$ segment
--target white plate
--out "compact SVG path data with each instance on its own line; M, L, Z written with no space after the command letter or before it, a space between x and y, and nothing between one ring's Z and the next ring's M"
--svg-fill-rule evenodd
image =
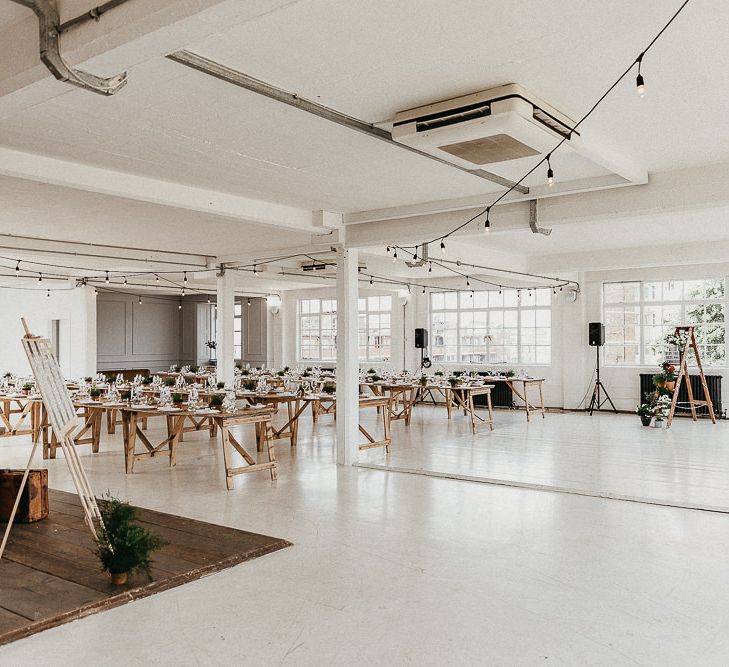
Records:
M181 408L175 407L160 407L158 410L161 412L174 412L181 411Z

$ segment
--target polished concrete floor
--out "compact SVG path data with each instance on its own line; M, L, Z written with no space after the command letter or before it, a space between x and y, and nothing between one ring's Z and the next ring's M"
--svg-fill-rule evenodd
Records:
M729 511L729 422L720 421L714 426L707 420L675 419L669 430L642 427L637 416L605 413L588 416L584 413L548 413L544 419L536 416L527 424L524 412L496 410L495 429L491 434L483 425L476 436L472 434L469 421L461 415L447 421L444 408L417 406L409 430L396 423L393 427L397 445L389 457L376 450L362 457L364 463L387 468L507 483L530 488L542 488L687 507Z
M313 431L307 418L295 453L282 443L276 446L281 464L278 482L272 484L264 472L241 477L232 492L225 491L219 448L200 434L187 437L174 470L161 460L140 463L134 475L124 476L119 436L104 439L100 454L82 456L97 493L108 489L142 506L288 538L294 547L152 597L48 631L0 649L1 665L210 665L327 664L518 665L726 665L729 652L729 567L729 515L718 513L334 465L333 424L325 418ZM641 472L666 468L664 484L670 483L670 461L681 463L674 473L675 486L717 484L725 458L720 451L726 426L682 423L669 433L641 431L632 417L553 415L527 426L521 413L497 413L497 431L471 436L463 418L448 424L440 411L429 408L419 411L408 432L402 423L393 425L395 460L420 446L429 466L440 449L452 450L465 469L470 458L492 478L497 467L485 469L484 459L491 457L501 471L539 480L619 480L621 464L637 489ZM2 439L2 466L20 465L29 450L26 440ZM49 463L51 486L73 490L63 459ZM362 458L381 463L385 457L372 450ZM516 459L520 452L529 458L521 466Z

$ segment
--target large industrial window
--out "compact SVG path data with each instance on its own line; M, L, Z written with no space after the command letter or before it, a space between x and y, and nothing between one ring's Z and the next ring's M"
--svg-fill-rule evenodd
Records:
M726 308L725 279L655 281L651 282L637 281L603 283L603 305L606 330L605 362L612 365L652 365L660 362L666 336L673 332L675 325L694 325L696 338L703 365L722 366L726 358L726 333L725 316Z
M359 316L358 337L359 359L363 361L386 361L390 359L391 353L391 322L392 296L369 296L359 299Z
M304 361L336 361L336 299L301 299L299 303L299 360ZM363 361L387 361L391 355L391 326L392 296L367 296L359 299L358 304L359 317L358 338L359 358Z
M444 363L515 364L549 364L551 360L551 293L550 289L525 290L506 289L499 291L435 292L430 294L430 356L432 361Z
M301 361L336 361L336 299L304 299L299 301L299 352Z

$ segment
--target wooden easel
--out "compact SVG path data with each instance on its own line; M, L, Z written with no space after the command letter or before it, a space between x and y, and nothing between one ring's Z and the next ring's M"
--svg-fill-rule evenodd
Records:
M667 421L667 427L671 426L675 412L680 388L683 380L685 380L693 422L697 420L696 407L707 406L712 423L716 424L716 418L702 366L697 344L695 338L695 326L676 326L675 331L676 336L685 335L683 348L680 353L679 371L673 393L671 406ZM693 395L688 368L688 354L693 349L705 400L695 400Z
M76 450L74 439L79 427L79 421L57 361L51 352L50 343L47 338L31 335L24 318L21 318L26 334L21 340L35 378L54 435L60 443L83 509L85 521L93 536L96 537L94 518L101 524L101 515L93 492ZM20 485L17 497L6 527L0 547L0 558L2 557L38 445L38 439L34 439L33 447Z

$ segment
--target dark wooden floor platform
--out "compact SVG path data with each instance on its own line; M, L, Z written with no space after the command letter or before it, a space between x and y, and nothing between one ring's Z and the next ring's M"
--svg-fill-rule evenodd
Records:
M89 531L83 523L81 507L75 494L50 490L50 514L48 519L32 524L14 525L4 557L0 562L0 645L54 626L123 604L197 579L205 575L289 546L289 541L140 508L138 514L141 523L170 543L155 554L151 582L144 576L134 575L125 587L111 585L108 575L100 570Z

